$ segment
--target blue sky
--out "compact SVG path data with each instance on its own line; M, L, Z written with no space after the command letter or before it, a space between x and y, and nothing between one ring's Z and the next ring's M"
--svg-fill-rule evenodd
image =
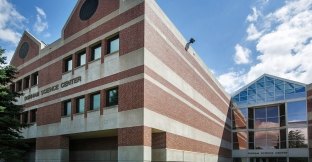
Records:
M212 71L227 91L231 93L240 87L250 82L265 73L305 83L311 83L312 81L312 9L312 0L266 0L238 1L220 0L216 1L204 0L157 0L159 5L182 33L186 39L193 37L196 41L193 46L197 52ZM46 0L42 1L34 0L23 1L19 0L0 0L0 46L6 49L8 57L12 56L20 37L24 30L27 30L39 39L48 44L60 38L61 30L77 0Z

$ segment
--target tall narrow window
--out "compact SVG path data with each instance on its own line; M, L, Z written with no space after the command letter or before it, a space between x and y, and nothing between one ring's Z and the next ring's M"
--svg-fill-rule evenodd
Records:
M85 98L83 97L79 97L81 98L77 98L76 103L76 113L83 113L85 109Z
M31 110L30 113L30 123L35 123L36 121L36 117L37 109L33 109L35 110Z
M117 35L113 37L109 39L108 38L107 44L108 42L107 47L108 47L107 50L108 48L107 54L109 54L119 51L119 35Z
M108 90L107 89L106 98L106 105L107 107L111 106L118 105L118 89L116 88Z
M97 45L93 47L92 46L91 55L91 61L101 58L101 44L99 44Z
M64 72L67 72L72 70L72 57L71 56L67 58L64 60L64 65L65 67Z
M65 101L64 103L63 116L67 116L71 115L71 109L72 107L71 100L67 100L69 101Z
M22 119L23 123L26 123L24 124L28 123L28 111L24 112L22 114Z
M77 55L77 67L81 66L86 64L86 52L84 51L78 54Z
M100 107L100 93L94 93L96 94L92 94L91 96L90 105L91 103L90 107L90 110L98 110Z
M34 86L38 84L39 76L38 72L34 73L31 75L31 86Z
M22 91L22 80L20 80L16 82L16 90L17 92Z
M15 84L13 82L10 86L10 90L11 92L15 92Z
M24 83L23 81L24 85L23 87L25 87L22 89L28 89L30 84L30 76L28 76L24 78Z

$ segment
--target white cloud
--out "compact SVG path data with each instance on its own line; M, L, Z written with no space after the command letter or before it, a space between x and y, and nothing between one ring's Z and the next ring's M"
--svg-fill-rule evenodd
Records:
M26 20L24 16L23 16L17 11L13 5L6 0L0 0L0 40L3 41L12 43L16 45L18 42L21 36L21 35L18 31L18 29L20 29L24 27L23 22Z
M243 76L242 75L242 73L238 72L234 72L232 71L221 75L217 78L219 82L220 82L227 92L232 93L236 90L240 88L243 83L244 85L244 79L239 77Z
M236 52L234 58L235 63L238 64L247 64L251 62L250 58L251 52L248 48L245 48L240 45L241 44L236 44L235 48Z
M258 8L254 7L252 9L253 12L247 16L247 21L252 22L254 22L258 20L258 17L262 14L256 9Z
M43 32L44 30L48 29L48 23L46 19L47 18L46 14L43 9L42 9L38 7L36 7L37 14L36 17L36 21L34 25L34 31L38 33L39 34Z
M238 72L231 70L230 72L220 75L219 79L228 92L232 93L233 91L246 84L247 84L265 73L297 81L308 84L312 82L312 66L311 62L312 58L312 0L292 0L286 2L283 6L269 14L263 16L263 24L259 24L265 26L268 24L272 24L256 41L255 39L257 53L260 53L257 57L257 63L253 65L244 73Z
M252 25L251 23L247 29L247 31L248 37L247 35L247 40L251 41L253 40L257 40L262 34L262 33L258 31L254 24L252 22Z
M8 57L7 58L6 63L9 64L14 54L14 51L5 51L4 56Z

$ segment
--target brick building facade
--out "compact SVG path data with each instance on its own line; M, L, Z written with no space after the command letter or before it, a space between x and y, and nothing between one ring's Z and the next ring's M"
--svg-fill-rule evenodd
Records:
M28 161L44 162L113 161L169 161L226 162L231 161L232 154L230 113L229 112L230 96L226 94L209 70L192 48L185 50L187 42L159 7L154 0L78 0L77 3L63 29L61 38L49 45L44 44L29 33L24 33L12 59L11 64L17 67L19 72L15 81L11 86L12 90L23 92L23 96L18 99L18 104L24 105L24 111L21 116L21 122L31 123L30 127L23 130L23 134L31 146L25 158Z

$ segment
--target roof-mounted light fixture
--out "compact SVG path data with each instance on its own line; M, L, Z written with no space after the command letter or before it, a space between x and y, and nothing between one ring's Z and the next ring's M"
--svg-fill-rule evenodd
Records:
M195 43L195 39L193 38L192 37L186 45L185 48L186 52L189 48L191 44Z

